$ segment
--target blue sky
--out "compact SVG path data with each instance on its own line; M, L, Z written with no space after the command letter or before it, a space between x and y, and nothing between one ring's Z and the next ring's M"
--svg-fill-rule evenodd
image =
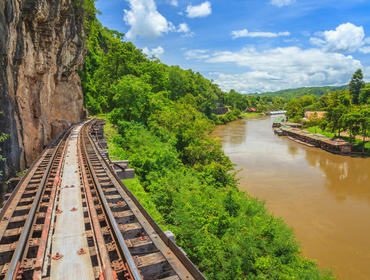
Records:
M140 49L150 56L158 56L165 64L178 65L186 69L190 68L215 81L224 90L234 89L243 93L261 92L308 86L340 85L347 84L356 69L362 68L366 80L370 82L370 1L364 0L236 0L98 0L96 6L102 13L99 18L103 25L121 32Z

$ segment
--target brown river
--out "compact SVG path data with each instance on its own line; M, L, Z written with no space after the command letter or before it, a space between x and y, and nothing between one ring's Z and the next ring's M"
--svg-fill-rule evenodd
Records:
M356 158L332 154L317 148L308 147L290 140L285 137L275 136L272 130L272 118L266 117L260 119L249 120L243 119L216 128L212 136L220 137L225 152L240 171L240 189L248 191L252 195L266 201L266 207L276 216L282 217L289 226L293 228L300 244L304 255L317 261L321 268L331 268L340 279L353 279L357 280L370 279L370 158Z

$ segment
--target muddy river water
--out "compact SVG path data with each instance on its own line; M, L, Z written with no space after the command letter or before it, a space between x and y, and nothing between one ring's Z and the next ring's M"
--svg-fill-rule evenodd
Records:
M225 152L240 171L240 189L248 191L252 195L266 201L266 207L276 216L282 217L289 226L293 228L302 248L303 254L308 257L317 261L322 268L331 268L340 279L370 279L370 158L357 158L332 154L317 148L308 147L290 140L285 137L280 137L273 134L272 127L272 118L266 117L261 119L249 120L239 120L217 128L212 135L220 138Z

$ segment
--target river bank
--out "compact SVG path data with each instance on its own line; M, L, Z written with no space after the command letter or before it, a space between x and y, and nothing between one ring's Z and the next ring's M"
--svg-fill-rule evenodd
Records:
M305 146L285 138L274 135L272 129L272 120L269 116L253 120L239 120L217 127L211 136L220 137L225 152L240 171L238 175L240 179L239 189L247 190L250 194L266 201L266 206L274 215L282 217L289 226L293 227L298 239L302 245L303 255L316 260L322 268L331 268L342 279L367 279L370 274L370 242L367 235L370 230L370 222L368 218L370 214L370 159L348 157L331 154L319 149Z
M262 202L255 199L238 189L232 163L225 155L219 142L209 138L202 132L202 126L193 127L196 123L193 117L187 123L188 113L183 111L181 116L171 115L171 122L176 121L176 128L182 129L178 139L201 136L204 141L197 141L191 147L196 150L185 159L189 160L201 155L203 162L198 161L194 164L183 163L182 158L190 149L176 149L176 141L168 141L169 131L164 131L163 139L154 133L154 128L135 123L123 122L113 124L108 121L105 130L110 156L116 159L126 159L130 161L130 167L135 169L136 180L129 183L128 187L151 214L157 223L171 231L176 236L176 244L182 248L199 269L209 279L318 279L333 280L331 272L320 270L315 262L302 257L299 247L291 230L282 220L271 215ZM201 149L199 147L202 143L208 145Z

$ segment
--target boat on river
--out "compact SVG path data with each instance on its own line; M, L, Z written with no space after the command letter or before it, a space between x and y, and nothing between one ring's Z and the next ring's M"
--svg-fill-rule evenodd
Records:
M283 131L280 129L274 129L274 133L278 135L279 136L283 136Z

